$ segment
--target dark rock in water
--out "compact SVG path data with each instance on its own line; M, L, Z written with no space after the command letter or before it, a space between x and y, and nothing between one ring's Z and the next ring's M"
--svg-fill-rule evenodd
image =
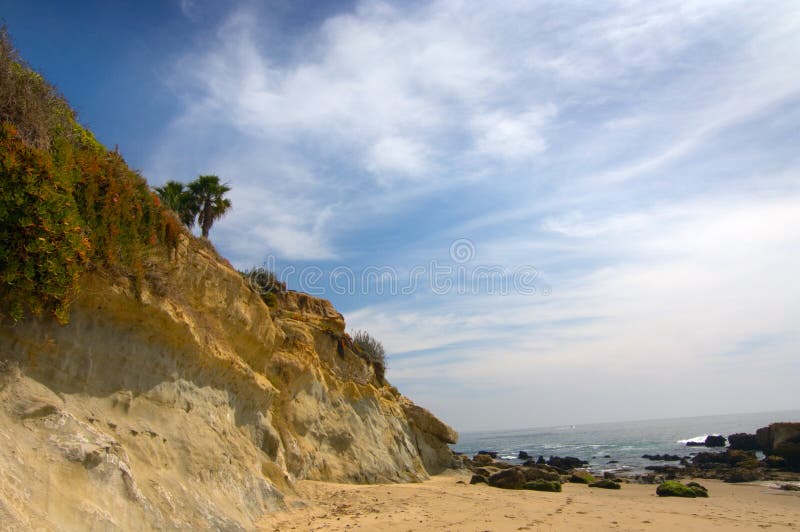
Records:
M692 464L703 469L708 469L723 466L737 467L741 466L754 468L759 465L754 451L745 451L729 449L721 453L703 452L699 453L693 457Z
M611 458L611 456L609 455L604 455L603 459L604 458Z
M555 467L563 471L567 471L571 469L579 468L589 463L574 457L565 457L551 456L546 464Z
M523 489L540 491L555 492L561 492L562 488L560 482L556 481L538 480L535 480L527 482L523 485Z
M496 459L498 455L498 453L494 451L481 450L476 454L481 455L487 455L494 459Z
M470 484L484 483L488 483L486 477L479 475L474 475L471 477Z
M620 463L616 460L611 460L606 463L608 464L616 464Z
M523 451L519 451L518 456L517 458L520 460L527 460L531 458L529 454L527 452Z
M541 465L546 464L546 462L543 456L541 455L540 454L536 461L536 463Z
M641 457L647 459L654 461L677 461L681 460L681 457L676 455L662 454L664 455L654 455L646 454Z
M763 480L764 478L763 470L740 467L732 470L725 479L725 482L733 483L748 482Z
M739 433L728 435L728 438L730 449L747 451L752 450L759 450L760 448L755 434Z
M781 423L774 423L757 431L756 436L759 446L767 455L772 455L779 456L785 459L788 467L796 469L800 469L800 422L783 422Z
M709 447L725 447L727 441L725 437L720 435L708 435L703 442L690 441L686 442L685 446L694 447L698 447L702 446Z
M605 479L589 484L589 487L593 488L614 489L621 489L620 484L611 480Z
M700 452L692 458L692 464L701 468L708 465L714 466L723 465L729 465L729 459L727 453Z
M525 475L523 473L519 468L513 468L509 469L505 469L493 474L487 479L487 483L491 486L504 489L521 489L526 481Z
M693 482L688 485L683 484L677 481L671 480L663 482L659 485L656 491L657 495L661 497L670 497L668 496L693 498L700 497L708 497L707 489L699 484Z

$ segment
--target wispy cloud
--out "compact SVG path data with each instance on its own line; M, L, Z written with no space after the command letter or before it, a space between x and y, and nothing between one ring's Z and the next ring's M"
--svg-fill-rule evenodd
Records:
M214 171L233 183L234 212L214 229L218 245L242 267L262 261L268 252L283 260L314 261L327 268L337 264L389 264L403 271L446 255L450 241L467 237L477 243L477 262L507 266L533 265L553 291L550 296L435 296L424 291L400 298L337 299L353 326L369 328L392 352L390 376L408 392L462 428L694 413L700 396L708 412L791 406L779 397L798 376L768 369L786 362L799 347L791 329L800 317L800 298L792 278L798 269L800 191L798 146L800 86L800 19L794 2L615 2L602 5L537 1L485 5L446 0L406 4L365 0L298 32L282 27L255 3L236 5L204 44L177 59L167 85L182 100L182 113L164 132L161 152L155 155L146 173L165 179ZM652 383L694 390L664 406ZM552 403L557 396L560 412L508 410L510 405ZM731 363L729 353L754 345L750 338L774 339ZM729 386L749 387L752 395L732 397L724 393ZM478 400L467 392L477 389L494 391ZM640 392L635 405L625 393Z

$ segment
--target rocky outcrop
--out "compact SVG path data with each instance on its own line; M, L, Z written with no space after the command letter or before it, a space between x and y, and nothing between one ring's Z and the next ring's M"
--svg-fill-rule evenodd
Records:
M372 366L347 347L344 318L326 301L293 292L281 295L275 308L268 308L236 271L194 240L184 239L173 258L153 258L139 288L126 277L116 278L94 273L85 278L68 326L33 319L0 328L0 523L19 529L135 528L250 529L261 514L281 507L297 478L353 482L417 481L454 463L447 444L457 439L454 431L379 379Z
M756 434L756 438L760 448L768 455L778 456L784 459L789 466L795 468L800 468L800 422L782 422L771 424L767 427L759 429Z
M739 433L728 435L729 445L730 449L747 451L750 450L760 450L757 438L755 434Z

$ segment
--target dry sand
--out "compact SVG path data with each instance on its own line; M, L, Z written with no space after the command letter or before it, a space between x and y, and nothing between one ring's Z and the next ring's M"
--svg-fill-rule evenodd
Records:
M690 531L723 530L800 530L800 492L788 492L761 485L726 484L719 481L699 481L709 489L710 497L706 499L661 498L655 495L656 485L624 484L621 490L598 489L578 484L565 484L561 493L501 490L482 484L469 486L467 474L453 473L435 477L428 481L416 484L355 485L303 481L298 484L298 497L286 498L291 509L268 515L259 523L259 530L392 531L426 530L461 531L637 530L642 531L667 530Z

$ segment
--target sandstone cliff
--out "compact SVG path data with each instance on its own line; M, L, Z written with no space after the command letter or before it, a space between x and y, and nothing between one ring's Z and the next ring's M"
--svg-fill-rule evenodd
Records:
M126 278L97 273L88 274L67 326L34 318L0 329L0 524L19 529L249 528L263 514L279 507L297 478L355 482L416 481L451 466L452 456L446 444L457 439L453 430L376 378L373 369L343 344L344 319L328 302L297 293L284 294L275 309L268 308L235 271L195 240L183 238L174 257L150 259L144 285L137 290Z

